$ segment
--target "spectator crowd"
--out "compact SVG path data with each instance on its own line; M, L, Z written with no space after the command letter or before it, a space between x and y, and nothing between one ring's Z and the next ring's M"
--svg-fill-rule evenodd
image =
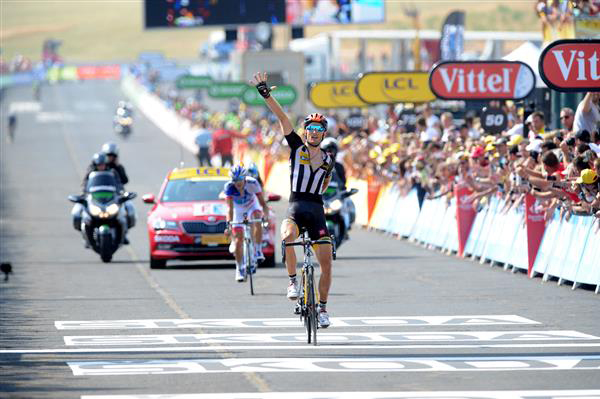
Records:
M600 93L586 93L576 109L564 108L560 111L561 128L554 130L548 128L548 116L539 111L525 113L511 101L489 103L491 107L501 108L507 116L507 128L499 134L490 134L483 129L478 116L467 114L463 120L456 120L452 112L437 113L429 103L417 108L416 127L407 126L400 116L400 108L390 106L384 118L379 118L366 109L362 111L363 128L350 128L342 117L334 113L328 113L329 136L336 138L339 147L338 160L344 164L347 176L362 179L370 177L381 183L394 183L406 192L416 187L420 203L426 198L445 196L450 200L456 185L467 185L471 190L475 208L485 206L492 195L504 199L505 210L524 205L525 194L535 195L549 220L557 208L568 217L573 213L600 216ZM278 137L279 124L266 109L249 111L244 104L230 104L229 112L211 112L195 98L183 96L172 88L161 90L156 88L155 93L170 107L182 117L188 119L197 130L198 157L200 165L209 165L220 158L220 164L232 164L235 151L241 148L253 148L271 156L273 160L286 160L288 155L285 141ZM301 126L301 118L297 118L295 126ZM303 134L301 127L297 132Z

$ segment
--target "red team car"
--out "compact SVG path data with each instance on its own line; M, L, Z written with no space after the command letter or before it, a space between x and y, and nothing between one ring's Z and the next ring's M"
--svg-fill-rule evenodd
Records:
M157 198L150 194L143 195L143 202L154 205L148 213L147 224L149 236L150 252L150 267L154 269L165 268L167 260L196 260L235 259L229 251L230 237L225 235L227 206L222 192L225 184L229 179L229 168L186 168L171 170L163 183ZM275 232L274 215L271 211L267 221L268 225L263 231L263 252L266 258L259 266L275 266L274 240ZM266 194L267 201L278 201L280 196L272 194Z

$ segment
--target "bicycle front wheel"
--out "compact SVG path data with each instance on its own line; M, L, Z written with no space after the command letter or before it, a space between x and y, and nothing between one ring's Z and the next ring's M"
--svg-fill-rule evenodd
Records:
M244 258L245 260L246 270L246 274L248 278L250 289L251 296L252 295L254 295L253 281L252 264L253 263L251 249L251 244L249 240L245 240L244 250L245 254Z
M311 272L311 291L310 295L312 304L311 308L312 310L311 315L312 319L312 323L311 323L313 327L312 331L313 337L313 345L317 346L317 340L318 318L318 314L316 300L314 280L314 274L315 273Z
M307 295L306 294L307 308L306 322L307 328L307 343L317 345L317 313L316 308L313 270L310 268L308 268L306 277L307 283L306 289Z

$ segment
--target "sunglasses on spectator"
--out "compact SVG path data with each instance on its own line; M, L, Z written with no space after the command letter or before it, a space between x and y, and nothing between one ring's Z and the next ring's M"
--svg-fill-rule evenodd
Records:
M559 119L564 119L569 118L572 116L570 115L563 115L559 117L561 118Z
M316 125L310 125L312 126L307 126L305 130L308 132L317 132L321 133L326 131L326 129L324 127Z

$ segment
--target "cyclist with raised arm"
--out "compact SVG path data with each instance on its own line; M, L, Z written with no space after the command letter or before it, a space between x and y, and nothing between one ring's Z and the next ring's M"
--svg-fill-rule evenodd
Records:
M235 165L230 171L231 180L225 184L224 190L228 207L228 211L226 219L228 223L240 223L244 221L244 214L249 219L259 219L268 214L268 207L262 193L262 189L257 180L247 175L246 169L239 165ZM240 226L236 226L232 228L233 241L235 246L234 254L236 261L236 281L243 282L245 279L247 271L242 263L243 253L244 229ZM265 260L264 256L262 252L262 225L255 222L252 228L255 247L255 255L257 260ZM249 271L253 273L256 271Z
M282 222L281 231L282 239L287 243L295 241L298 237L301 229L306 230L311 240L331 240L326 225L322 195L330 182L335 160L319 147L326 135L328 123L326 119L322 114L312 113L306 117L303 124L305 135L304 141L295 131L289 119L278 102L269 93L276 88L267 86L267 73L256 73L252 82L270 109L279 119L281 130L291 150L290 155L290 174L291 190L287 218ZM319 325L323 328L327 328L330 324L326 306L332 279L331 273L332 265L332 244L322 244L315 247L316 256L321 267L321 274L319 282ZM287 290L287 297L294 302L300 294L296 274L297 261L295 252L293 247L286 247L286 266L289 277L289 284Z

